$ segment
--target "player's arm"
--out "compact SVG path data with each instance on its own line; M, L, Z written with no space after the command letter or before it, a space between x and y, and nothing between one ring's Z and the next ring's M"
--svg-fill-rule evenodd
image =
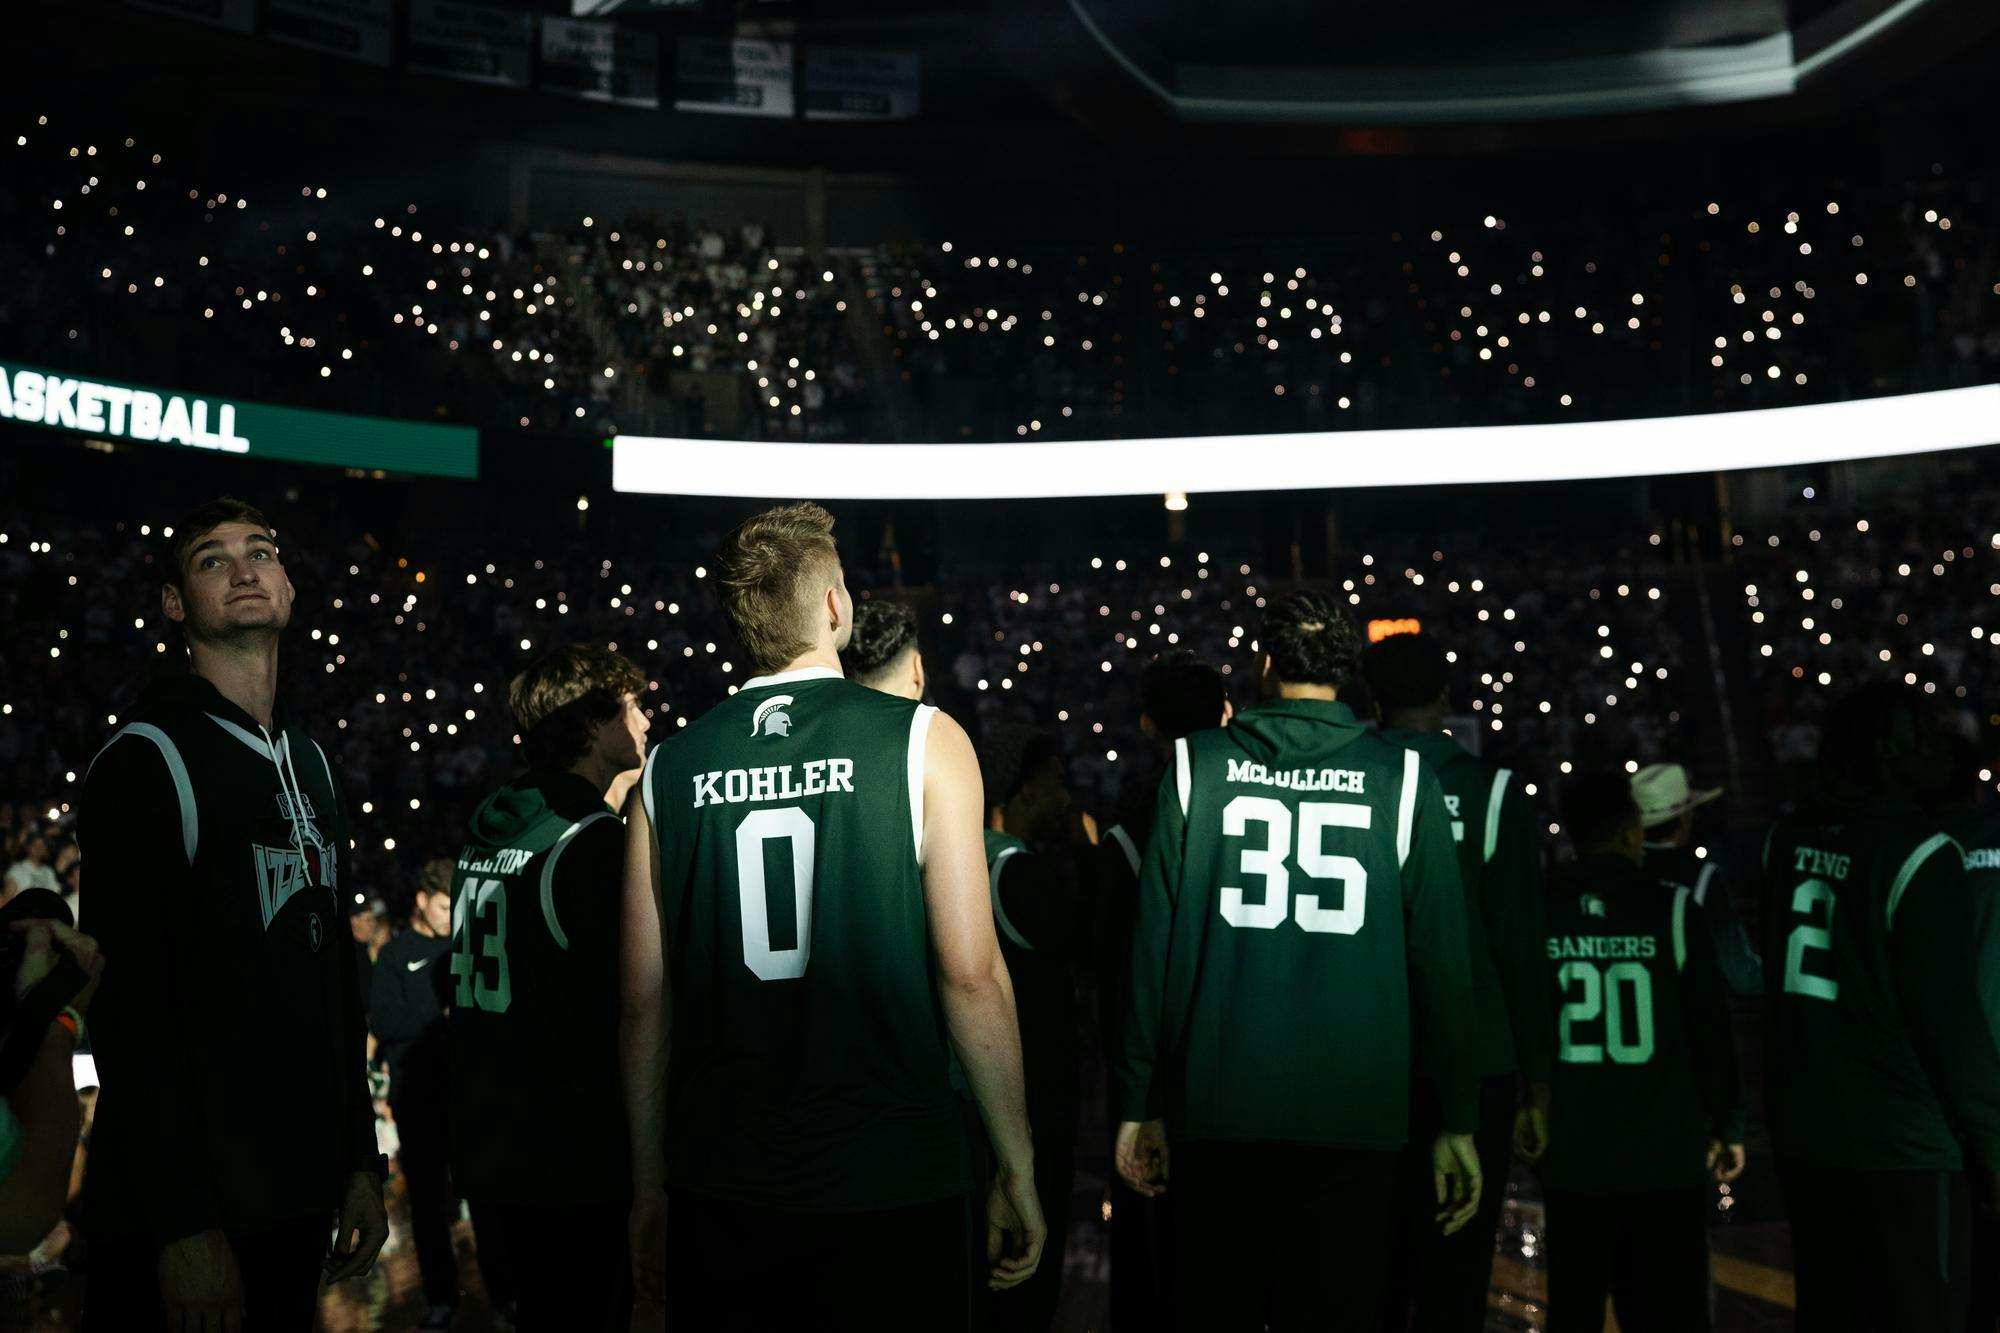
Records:
M84 856L86 923L107 961L107 978L89 1021L95 1055L124 1105L123 1119L142 1147L126 1160L140 1178L119 1191L140 1201L140 1222L159 1246L212 1231L220 1238L220 1216L212 1185L205 1116L191 1073L198 1066L190 1042L199 1030L187 1020L200 1009L193 971L201 966L202 951L185 929L194 889L183 840L182 810L162 754L143 738L127 736L115 742L95 760L86 781L79 819L79 844Z
M1533 806L1516 781L1509 784L1500 808L1493 856L1486 864L1480 905L1507 1009L1522 1079L1545 1094L1550 1076L1553 1043L1546 1018L1551 1002L1545 943L1541 858Z
M1756 950L1733 893L1725 871L1718 866L1710 873L1700 906L1707 932L1713 940L1717 964L1731 992L1744 998L1761 994L1763 987L1763 961Z
M1125 1125L1159 1121L1164 1113L1164 1095L1156 1080L1160 1023L1165 997L1167 962L1174 913L1181 891L1185 860L1186 817L1179 798L1177 766L1187 761L1184 747L1177 751L1175 766L1160 781L1154 826L1141 863L1130 947L1129 990L1113 1079L1118 1119Z
M1744 1098L1737 1056L1732 1037L1728 999L1731 988L1719 962L1715 942L1703 926L1702 911L1689 893L1677 899L1676 913L1682 915L1675 931L1687 953L1680 974L1684 1026L1688 1034L1707 1117L1711 1168L1721 1180L1733 1180L1744 1169Z
M1407 953L1417 1020L1422 1023L1435 1063L1443 1132L1432 1147L1439 1219L1448 1235L1462 1228L1476 1212L1483 1184L1482 1171L1472 1137L1478 1125L1478 1083L1473 1035L1470 961L1461 873L1441 789L1430 770L1419 767L1404 780L1419 782L1401 878Z
M644 797L652 776L650 766L626 801L619 957L620 999L618 1036L634 1192L630 1239L635 1289L640 1301L658 1306L664 1298L666 1085L669 1055L671 998L661 925L659 848Z
M926 734L923 797L922 879L941 1001L948 1032L981 1113L996 1158L996 1181L988 1205L988 1258L996 1261L990 1285L1011 1287L1033 1274L1047 1231L1033 1185L1033 1143L1025 1106L1025 1082L1013 989L995 933L982 832L984 793L974 749L961 726L940 712L932 717Z
M347 1125L346 1178L327 1265L327 1280L336 1281L368 1273L389 1235L383 1192L382 1160L375 1139L373 1103L368 1082L368 1015L358 971L343 950L336 961L340 1024L341 1096L345 1104ZM328 775L333 802L331 829L338 862L350 852L346 801L329 764Z
M1955 1127L1987 1172L2000 1172L2000 1054L1980 1014L1972 906L1961 851L1948 840L1928 854L1910 874L1900 897L1891 897L1888 919L1891 960L1917 1049Z

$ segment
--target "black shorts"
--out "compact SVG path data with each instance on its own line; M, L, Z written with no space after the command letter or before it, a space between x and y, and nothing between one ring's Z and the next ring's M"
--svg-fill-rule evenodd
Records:
M969 1199L958 1196L916 1206L865 1213L797 1213L669 1191L665 1299L671 1328L790 1332L799 1329L865 1329L891 1333L947 1333L969 1327L973 1289Z

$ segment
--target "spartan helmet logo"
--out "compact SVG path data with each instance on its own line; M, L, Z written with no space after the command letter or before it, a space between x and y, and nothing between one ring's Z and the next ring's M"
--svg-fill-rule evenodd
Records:
M764 700L758 704L753 716L752 736L789 736L791 725L789 717L782 709L793 702L793 696L781 695Z
M1602 898L1592 894L1582 894L1579 900L1580 909L1585 915L1597 917L1606 917L1607 913L1606 903Z

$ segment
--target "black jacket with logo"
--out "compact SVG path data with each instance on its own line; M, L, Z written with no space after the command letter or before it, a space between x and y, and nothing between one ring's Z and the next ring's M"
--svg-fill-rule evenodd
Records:
M427 936L412 928L400 932L383 946L370 973L368 1020L389 1070L389 1099L400 1120L403 1109L423 1107L443 1113L449 1101L449 1055L445 1004L452 973L446 959L451 951L451 940L441 936Z
M141 1236L162 1244L213 1228L244 1232L334 1212L349 1172L374 1168L377 1158L365 1071L361 996L340 899L348 842L345 813L327 757L278 703L274 735L198 676L178 675L156 682L95 758L86 778L78 828L89 892L80 927L99 940L108 966L90 1021L102 1084L87 1191L87 1224L100 1235Z

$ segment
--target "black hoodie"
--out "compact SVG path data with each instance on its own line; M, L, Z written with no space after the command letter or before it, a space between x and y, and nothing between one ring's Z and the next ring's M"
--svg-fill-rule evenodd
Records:
M81 927L101 942L107 971L90 1020L101 1081L87 1201L88 1226L99 1235L146 1237L161 1245L214 1227L239 1233L334 1212L350 1172L374 1169L378 1161L364 1067L365 1027L340 896L349 847L345 813L326 755L277 703L274 736L199 676L177 675L156 682L94 760L86 779L78 833L91 894Z

